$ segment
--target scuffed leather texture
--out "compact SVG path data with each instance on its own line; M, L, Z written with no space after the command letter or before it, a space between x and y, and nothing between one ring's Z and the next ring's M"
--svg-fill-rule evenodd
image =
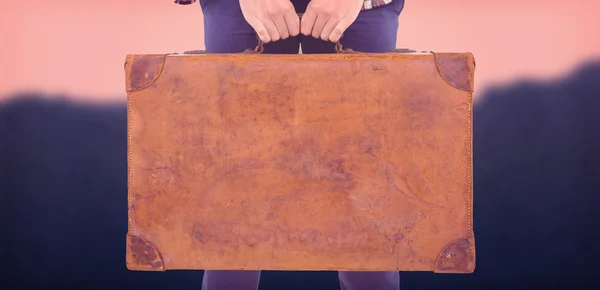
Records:
M128 96L128 138L129 214L127 267L134 270L211 269L415 271L431 271L443 273L472 273L475 267L475 245L472 219L472 95L475 61L470 53L410 53L364 54L322 55L203 54L195 55L129 55L125 65Z
M129 269L142 270L140 269L151 270L164 270L163 266L163 262L160 254L153 245L146 241L138 237L128 236L127 239L127 247L126 251L127 259L127 266Z

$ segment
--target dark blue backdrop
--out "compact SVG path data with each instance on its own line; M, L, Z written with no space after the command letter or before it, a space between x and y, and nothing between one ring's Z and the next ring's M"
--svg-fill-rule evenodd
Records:
M590 63L563 79L541 82L520 82L507 87L490 88L474 110L475 227L477 247L477 269L474 275L437 275L429 273L405 273L401 275L403 289L511 289L535 286L576 288L586 281L599 285L592 269L598 269L600 223L597 218L600 197L600 63ZM0 276L0 289L47 289L56 286L72 289L199 289L202 272L131 272L126 269L124 260L127 213L126 196L126 108L124 103L102 106L43 99L36 95L21 95L0 107ZM261 289L340 289L334 272L265 272L261 281Z

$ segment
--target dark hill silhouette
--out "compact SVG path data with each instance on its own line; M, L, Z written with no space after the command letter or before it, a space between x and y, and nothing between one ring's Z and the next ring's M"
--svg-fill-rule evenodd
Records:
M511 289L540 286L555 288L574 289L582 283L598 281L591 269L598 269L598 262L592 257L599 257L600 224L597 219L600 186L600 62L587 64L563 79L541 82L524 81L510 86L489 89L474 109L475 226L477 249L477 269L474 275L437 275L430 273L401 273L402 289ZM127 271L124 260L126 224L126 104L94 105L45 98L34 94L21 94L0 106L0 248L1 254L0 289L49 289L57 286L69 289L200 289L202 273L189 271L170 271L163 273ZM335 272L265 272L261 281L261 289L339 289Z

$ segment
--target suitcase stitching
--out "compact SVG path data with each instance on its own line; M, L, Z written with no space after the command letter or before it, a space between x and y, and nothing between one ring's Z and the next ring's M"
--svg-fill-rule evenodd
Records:
M132 123L131 109L132 101L131 93L128 93L128 108L127 112L128 118L128 149L128 205L128 231L130 234L134 234L130 232L133 230L132 225L132 188L133 176L131 167L132 161L131 153L132 153L132 135L131 131Z

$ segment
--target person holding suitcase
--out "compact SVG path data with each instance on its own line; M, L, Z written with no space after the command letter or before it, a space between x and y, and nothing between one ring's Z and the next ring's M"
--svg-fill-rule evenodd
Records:
M289 54L298 54L300 46L303 54L320 53L336 53L336 43L343 38L343 46L353 50L368 53L390 52L396 48L397 33L399 24L399 17L404 7L405 0L199 0L204 16L205 44L207 53L241 53L256 46L259 38L263 43L264 53ZM339 271L341 290L399 290L399 272L351 272ZM205 271L202 290L258 290L260 271ZM197 0L174 0L178 4L192 4ZM302 20L297 14L303 13Z

